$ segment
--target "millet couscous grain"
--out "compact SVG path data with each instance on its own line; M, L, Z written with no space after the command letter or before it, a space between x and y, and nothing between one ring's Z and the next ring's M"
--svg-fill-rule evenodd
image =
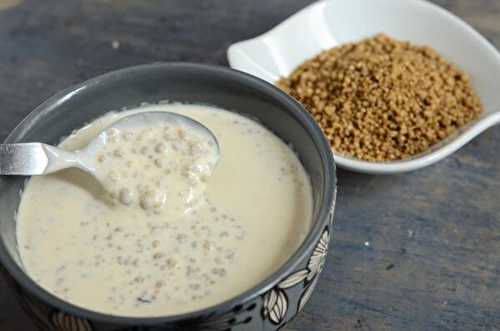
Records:
M397 41L385 35L381 34L357 43L343 45L323 52L299 66L290 76L279 81L278 86L302 103L321 126L333 149L340 154L368 161L387 161L405 159L424 152L437 143L448 137L478 117L482 111L481 101L473 90L466 74L446 60L430 47L412 45L408 42Z

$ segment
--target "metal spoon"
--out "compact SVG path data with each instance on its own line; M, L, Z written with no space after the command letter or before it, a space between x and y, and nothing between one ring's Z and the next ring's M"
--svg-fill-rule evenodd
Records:
M151 127L166 124L176 127L182 127L194 130L198 133L203 135L216 146L217 154L217 160L220 155L219 145L216 137L210 130L200 123L188 117L174 113L159 111L148 111L134 114L124 117L112 124L103 131L83 149L73 152L68 152L57 147L41 143L28 143L0 144L0 175L23 175L28 176L49 174L67 168L78 168L91 174L95 177L99 178L96 173L96 156L110 138L110 129L121 129Z

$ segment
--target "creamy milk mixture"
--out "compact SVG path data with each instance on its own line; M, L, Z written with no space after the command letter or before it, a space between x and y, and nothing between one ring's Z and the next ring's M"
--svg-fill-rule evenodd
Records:
M140 206L143 210L156 213L166 212L171 213L186 212L195 208L206 199L205 194L206 183L218 160L219 151L215 141L195 128L177 123L169 124L160 122L152 124L147 127L138 126L119 128L114 127L105 131L104 144L98 149L98 153L94 161L96 177L102 182L104 189L110 193L111 201L133 206ZM178 217L169 214L169 218Z
M124 112L108 114L76 132L61 143L61 147L70 150L81 149L109 125L123 116L146 110L177 112L197 120L213 131L219 142L221 155L215 167L211 166L213 148L189 130L181 131L177 128L159 126L145 130L115 132L115 139L97 156L101 169L108 176L107 191L91 176L76 169L70 169L50 176L33 177L26 185L18 212L18 243L24 267L34 280L56 295L77 305L93 310L116 315L133 316L154 316L178 314L208 307L231 298L254 286L277 270L301 244L309 229L312 216L312 195L309 178L296 156L285 143L256 122L231 112L205 106L171 104L154 106Z

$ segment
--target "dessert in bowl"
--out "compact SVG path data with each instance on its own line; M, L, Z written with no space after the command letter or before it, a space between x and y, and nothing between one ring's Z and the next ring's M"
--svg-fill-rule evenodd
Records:
M131 112L170 111L194 118L212 130L220 144L220 159L210 175L169 162L175 157L175 150L197 153L201 151L187 133L164 127L137 132L125 132L100 160L104 164L112 159L109 176L111 183L122 175L134 185L105 194L83 173L73 169L45 177L24 178L2 177L0 183L2 212L0 256L8 278L24 305L42 330L121 330L218 329L277 329L293 317L305 304L313 291L327 254L336 188L335 168L328 144L312 118L293 100L272 86L258 79L229 69L189 64L153 64L116 71L96 78L54 96L35 110L9 136L6 142L38 141L57 144L69 150L78 149L114 121ZM152 190L136 182L134 177L158 185ZM174 182L184 189L176 191Z

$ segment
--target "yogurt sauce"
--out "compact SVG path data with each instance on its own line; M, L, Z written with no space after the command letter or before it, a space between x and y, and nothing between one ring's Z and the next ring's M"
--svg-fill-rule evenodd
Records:
M170 104L154 106L118 113L108 114L76 132L61 143L61 147L68 150L81 149L109 125L123 116L143 111L172 111L193 118L208 127L218 138L221 156L215 168L211 167L211 147L193 134L159 126L145 131L116 132L116 141L99 156L103 171L109 175L110 194L105 192L95 179L75 168L47 176L34 177L27 183L19 206L17 233L20 254L27 273L42 286L59 297L85 308L109 314L127 316L161 316L179 314L204 308L227 300L251 288L277 270L298 248L310 228L312 216L312 192L309 178L293 151L270 131L254 121L231 112L206 106Z

